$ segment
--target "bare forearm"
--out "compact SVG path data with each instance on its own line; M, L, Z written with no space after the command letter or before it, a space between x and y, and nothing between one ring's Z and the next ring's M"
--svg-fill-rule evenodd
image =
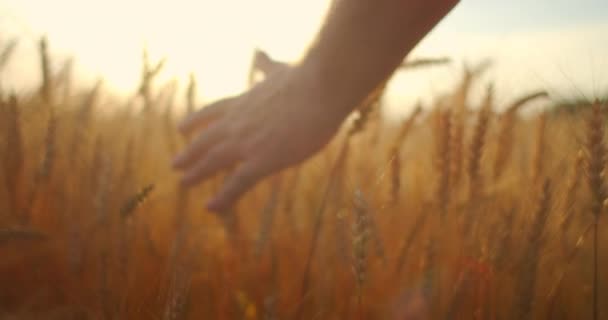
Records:
M326 21L315 44L300 65L307 72L313 72L319 81L318 86L319 94L332 109L344 115L351 111L374 89L390 76L413 47L454 7L459 0L337 0Z

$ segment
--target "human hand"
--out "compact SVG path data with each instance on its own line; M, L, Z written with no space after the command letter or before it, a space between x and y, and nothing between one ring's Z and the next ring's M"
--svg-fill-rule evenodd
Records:
M329 105L321 93L319 80L310 68L288 67L272 74L250 90L238 96L222 100L203 108L185 119L179 126L179 130L186 135L196 134L188 145L173 161L173 167L184 172L181 182L186 187L192 186L201 182L222 170L234 168L220 189L207 204L208 210L220 212L234 204L242 195L253 187L259 180L280 170L305 160L326 145L336 132L346 115Z

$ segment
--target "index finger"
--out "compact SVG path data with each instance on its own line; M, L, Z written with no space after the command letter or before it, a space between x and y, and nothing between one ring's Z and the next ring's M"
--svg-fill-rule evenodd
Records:
M234 98L225 98L206 106L190 115L180 122L178 126L178 130L185 135L189 135L196 129L206 125L220 117L227 109L229 107L233 104Z

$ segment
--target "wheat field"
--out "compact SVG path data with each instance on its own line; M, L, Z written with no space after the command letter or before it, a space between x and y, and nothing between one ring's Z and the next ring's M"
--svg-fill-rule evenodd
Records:
M601 271L608 258L608 231L605 216L606 110L602 101L582 102L570 108L559 106L542 90L500 105L494 99L495 88L489 83L481 105L467 104L470 89L486 68L484 64L464 69L461 82L432 104L420 106L397 126L380 117L381 100L378 95L360 107L328 146L308 161L264 180L232 209L219 215L204 211L205 199L220 185L221 175L191 190L180 189L169 161L184 142L175 129L176 121L196 108L195 80L192 76L185 99L178 99L175 83L154 83L163 66L144 59L140 90L125 102L107 98L101 82L89 89L75 89L67 66L53 74L44 39L40 46L41 83L37 91L16 94L0 90L0 319L608 319L608 277ZM522 117L522 111L532 102L544 105L543 111ZM0 51L0 70L10 59L11 44Z

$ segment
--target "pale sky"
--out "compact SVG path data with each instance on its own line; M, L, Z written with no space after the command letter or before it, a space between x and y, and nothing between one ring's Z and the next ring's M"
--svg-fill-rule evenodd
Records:
M75 56L80 80L90 81L101 74L113 90L127 92L135 90L140 73L141 49L146 43L153 58L166 56L169 60L163 75L184 80L191 71L197 74L203 101L210 101L227 94L236 94L244 89L252 51L257 47L267 50L274 58L295 61L303 54L322 22L329 0L171 0L107 0L103 1L81 0L0 0L0 43L14 36L21 38L18 54L2 78L3 86L19 88L38 79L38 63L34 43L41 34L47 34L57 62L68 56ZM426 101L450 87L459 77L463 59L474 63L488 56L496 62L486 78L494 80L499 99L506 101L516 95L534 89L548 89L556 98L583 94L591 98L608 92L608 1L574 0L532 1L519 0L503 1L464 0L412 53L412 57L449 56L456 60L454 65L395 76L387 96L392 108L402 108L419 99Z

